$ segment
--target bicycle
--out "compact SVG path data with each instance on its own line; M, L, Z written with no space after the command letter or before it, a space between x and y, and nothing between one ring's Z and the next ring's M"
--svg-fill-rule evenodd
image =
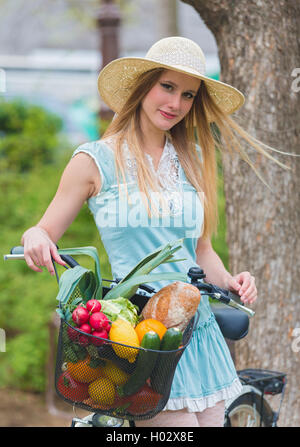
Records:
M276 426L278 418L286 384L286 374L258 369L247 369L237 372L243 386L241 393L226 404L224 424L225 427L244 426ZM188 274L192 284L198 288L201 294L206 295L213 299L211 307L221 331L225 339L236 341L245 337L249 330L249 319L255 315L254 311L241 304L239 296L229 291L202 281L206 276L202 269L195 267L189 269ZM124 425L124 419L97 412L83 418L72 418L71 427L120 427ZM155 292L154 288L142 283L136 295L142 303L142 307ZM279 411L273 411L265 398L265 394L277 394L282 393ZM23 247L13 247L8 255L4 255L4 259L24 259ZM60 255L67 265L65 268L73 268L80 264L69 255ZM103 278L103 282L118 283L120 278L112 280ZM135 427L134 420L128 421L130 427ZM59 282L59 277L54 263L57 282Z

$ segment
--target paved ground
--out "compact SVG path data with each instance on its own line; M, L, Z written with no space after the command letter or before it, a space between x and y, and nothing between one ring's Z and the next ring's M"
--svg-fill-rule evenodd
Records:
M57 415L51 415L49 412L45 403L45 399L43 395L36 394L12 390L8 390L0 389L0 427L66 427L70 426L73 415L72 409L69 405L59 402L55 402L59 410L69 414L69 416L62 417ZM82 417L89 413L82 411L78 411L78 415Z

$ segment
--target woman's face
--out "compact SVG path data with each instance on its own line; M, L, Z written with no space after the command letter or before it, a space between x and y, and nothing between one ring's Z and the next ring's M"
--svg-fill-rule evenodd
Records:
M200 80L188 75L170 70L167 70L163 72L158 81L145 97L142 102L141 113L142 122L147 122L159 130L166 131L170 129L185 117L190 110L192 106L194 98L200 85Z

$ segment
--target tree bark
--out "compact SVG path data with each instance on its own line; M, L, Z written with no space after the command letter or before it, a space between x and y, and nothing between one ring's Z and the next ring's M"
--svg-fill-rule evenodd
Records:
M176 0L164 0L163 2L160 0L156 0L156 9L155 7L157 18L157 28L158 40L167 37L174 36L178 36L178 31L177 4Z
M223 163L226 203L227 235L230 257L230 269L233 274L247 270L256 278L259 298L253 307L257 315L251 320L249 336L235 345L236 369L251 368L263 368L287 373L288 383L278 426L300 426L300 354L294 336L300 332L300 224L300 158L270 153L291 168L288 172L244 145L250 157L271 188L267 188L257 177L248 165L237 157L223 156ZM195 8L214 35L218 46L222 81L231 84L243 92L246 100L244 107L234 115L240 124L254 137L279 150L300 154L299 138L300 106L300 3L292 0L280 1L241 0L237 2L226 0L181 0Z

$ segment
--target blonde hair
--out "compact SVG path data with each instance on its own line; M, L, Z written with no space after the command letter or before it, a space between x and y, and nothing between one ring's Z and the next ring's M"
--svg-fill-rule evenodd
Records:
M202 237L209 239L217 232L218 220L217 193L217 171L216 150L227 150L231 153L236 151L243 160L247 162L256 173L261 180L265 183L246 153L235 134L236 133L254 148L258 152L278 163L281 167L288 168L268 154L262 147L271 148L252 137L229 116L220 109L208 93L205 82L201 81L199 89L194 99L193 104L188 114L178 123L170 129L169 134L178 156L179 161L189 182L194 186L204 207L204 219ZM153 191L157 190L158 185L148 164L145 153L142 149L143 145L143 136L140 121L140 110L142 100L157 82L165 68L156 68L142 74L136 82L130 96L120 112L112 121L104 134L103 139L107 137L114 137L114 145L116 168L119 187L120 187L119 171L121 173L125 186L125 162L122 149L123 141L127 142L130 153L134 156L137 166L137 179L139 188L142 193L143 201L145 196L152 202L149 193L149 188ZM148 202L144 202L149 216L150 211ZM201 149L201 156L199 157L197 150L197 144Z

